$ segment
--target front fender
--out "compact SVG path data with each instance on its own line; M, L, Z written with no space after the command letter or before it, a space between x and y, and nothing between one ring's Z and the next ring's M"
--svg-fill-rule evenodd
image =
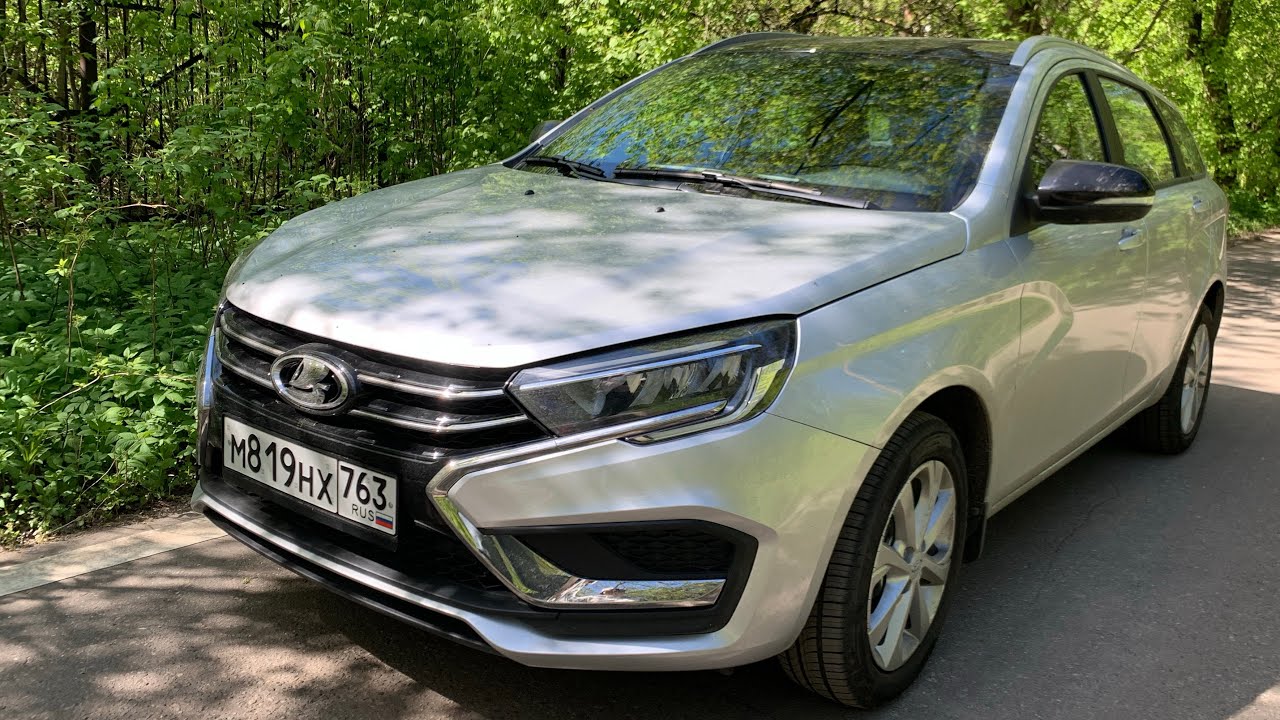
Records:
M904 275L808 313L800 319L800 343L795 371L771 412L878 448L883 446L906 417L938 390L961 385L975 392L985 405L995 429L1012 397L1018 367L1022 279L1017 261L1005 242L995 242ZM993 466L999 454L993 446Z

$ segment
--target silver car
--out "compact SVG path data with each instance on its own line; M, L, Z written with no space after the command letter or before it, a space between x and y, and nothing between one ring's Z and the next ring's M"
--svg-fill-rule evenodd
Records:
M193 504L251 548L359 603L472 647L538 667L627 670L723 669L776 656L796 682L842 704L869 707L897 695L915 678L937 640L962 563L978 557L987 519L1101 438L1121 427L1144 449L1175 454L1190 446L1201 422L1224 295L1225 196L1211 179L1182 117L1161 94L1103 55L1064 40L847 39L759 33L720 41L633 80L546 132L507 162L399 185L324 206L291 220L238 260L228 276L199 384L200 481Z

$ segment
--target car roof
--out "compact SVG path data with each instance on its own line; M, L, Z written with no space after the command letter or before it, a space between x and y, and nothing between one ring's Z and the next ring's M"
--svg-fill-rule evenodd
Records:
M992 63L1024 67L1036 54L1054 50L1065 51L1080 58L1100 62L1128 75L1133 74L1102 53L1087 46L1058 37L1043 35L1029 37L1022 42L965 38L909 37L848 37L814 36L782 32L760 32L740 35L723 39L698 50L694 54L730 52L842 52L890 56L927 55L962 55Z
M960 38L874 37L848 37L814 36L785 33L752 33L725 39L704 47L694 54L741 52L839 52L888 56L908 56L957 54L996 64L1009 64L1019 47L1017 42Z

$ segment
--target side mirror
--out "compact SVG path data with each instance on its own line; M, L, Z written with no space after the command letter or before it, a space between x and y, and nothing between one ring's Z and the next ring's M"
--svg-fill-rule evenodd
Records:
M529 140L530 144L564 121L560 120L544 120L537 124L532 131Z
M1031 201L1033 216L1048 223L1071 224L1126 222L1143 218L1151 209L1155 192L1149 180L1140 172L1131 168L1107 163L1066 160L1058 160L1047 169Z

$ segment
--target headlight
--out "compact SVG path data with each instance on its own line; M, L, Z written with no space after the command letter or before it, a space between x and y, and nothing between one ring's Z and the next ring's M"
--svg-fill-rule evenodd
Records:
M621 433L634 428L637 440L655 440L675 433L658 431L679 426L684 431L745 420L764 410L780 390L792 364L796 342L795 321L764 321L746 325L654 342L548 366L523 370L513 379L510 388L514 397L530 414L557 435L566 436L613 428Z

